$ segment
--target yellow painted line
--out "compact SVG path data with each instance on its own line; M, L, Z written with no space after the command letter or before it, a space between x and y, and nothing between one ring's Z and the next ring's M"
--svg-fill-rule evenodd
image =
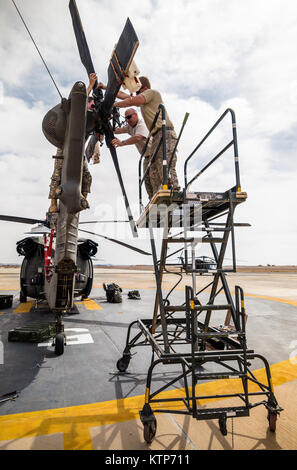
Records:
M0 291L18 291L18 289L12 289L8 286L6 289L2 288L1 287Z
M281 298L277 298L268 296L252 294L245 294L245 296L253 297L258 298L270 300L278 302L280 302L288 304L295 306L297 306L297 301L290 300Z
M0 441L19 439L25 437L31 437L63 432L65 450L92 449L92 441L89 429L97 426L114 424L125 421L137 419L145 401L145 396L139 396L91 404L58 409L0 416ZM242 379L226 379L197 385L197 392L200 396L224 393L224 394L242 392ZM273 385L277 386L297 379L297 356L290 360L286 360L271 366ZM158 398L176 398L185 397L185 392L182 388L160 393ZM252 372L258 380L265 384L266 380L265 369L259 369ZM179 402L166 402L166 408L174 410L185 407ZM249 392L260 390L255 384L249 381ZM164 408L164 403L155 403L153 409L157 412L157 408ZM210 399L199 400L200 406L210 401ZM211 400L218 401L217 397Z
M83 305L89 310L102 310L102 307L93 300L91 299L86 299L82 301Z
M26 313L30 312L31 309L34 303L34 301L27 301L29 302L20 303L18 307L12 312L14 313Z

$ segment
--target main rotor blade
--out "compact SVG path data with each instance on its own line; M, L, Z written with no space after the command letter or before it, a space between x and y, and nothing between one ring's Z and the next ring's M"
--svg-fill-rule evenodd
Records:
M116 150L114 146L113 146L111 142L114 137L113 131L112 130L110 124L109 124L107 129L105 129L105 138L106 144L110 151L118 178L122 193L124 200L124 202L126 209L133 237L138 237L137 229L132 214L127 196L122 177L120 169Z
M37 224L37 223L45 225L46 223L46 221L44 220L28 218L12 216L2 215L0 215L0 222L1 220L4 221L15 222L29 224Z
M111 60L108 69L108 79L106 91L104 95L104 99L101 106L102 117L104 122L104 131L106 143L110 151L118 178L125 204L126 209L133 236L134 237L138 236L136 226L133 219L122 178L116 151L111 142L114 137L112 127L109 120L117 94L127 74L139 44L138 38L131 22L129 18L128 18L120 37L112 54Z
M108 81L106 91L104 95L104 100L102 105L102 109L105 115L109 116L111 112L119 90L124 79L127 74L136 52L139 45L139 41L133 26L129 18L128 17L123 30L114 50L112 56L108 69Z
M86 69L88 75L95 72L89 49L85 35L80 17L75 0L70 0L69 7L72 19L74 31L75 32L76 40L79 51L80 57L83 64Z
M84 230L79 228L78 230L79 230L86 233L98 236L99 237L103 238L120 245L137 252L144 255L148 255L150 256L151 254L133 246L120 241L115 239L104 236L100 234L89 231Z
M115 149L110 142L114 137L109 120L110 115L114 101L121 85L118 81L124 79L121 73L126 73L132 61L139 43L138 39L131 22L128 18L122 33L115 49L108 71L108 82L106 91L102 105L101 110L104 116L104 131L107 145L110 150L115 168L117 173L125 204L133 236L138 237L136 226L133 219L123 182ZM72 18L73 25L81 60L87 71L88 75L95 71L92 61L89 49L83 29L80 17L75 0L70 0L69 7ZM93 89L97 88L95 83Z

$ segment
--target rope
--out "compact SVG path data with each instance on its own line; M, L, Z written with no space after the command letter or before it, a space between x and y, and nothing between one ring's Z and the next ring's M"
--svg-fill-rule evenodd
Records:
M123 77L128 77L128 75L126 74L119 61L115 51L114 51L113 55L115 58L119 69Z
M110 63L112 67L116 78L119 85L123 84L122 83L122 81L119 77L117 72L112 62L112 58L110 62Z

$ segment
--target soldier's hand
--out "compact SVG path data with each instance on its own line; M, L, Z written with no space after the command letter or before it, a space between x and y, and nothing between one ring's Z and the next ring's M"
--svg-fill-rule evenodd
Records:
M104 138L104 135L99 133L95 133L96 138L101 142L103 142Z
M111 141L113 142L111 142L114 147L124 146L122 145L124 145L122 141L116 138Z
M101 82L99 82L97 88L105 89L108 87L105 85Z

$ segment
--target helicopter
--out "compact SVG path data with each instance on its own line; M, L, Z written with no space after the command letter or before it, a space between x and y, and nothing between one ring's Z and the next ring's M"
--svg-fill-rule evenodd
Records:
M91 291L93 280L93 269L92 258L97 252L98 244L89 239L79 240L78 231L98 236L145 255L150 253L118 240L79 228L79 213L89 206L81 191L82 179L82 170L86 138L94 133L104 135L106 144L110 152L119 181L133 237L138 237L137 230L131 211L121 174L116 151L111 142L114 137L113 131L116 125L120 125L117 110L112 106L122 84L132 93L141 87L137 76L139 72L133 59L139 44L138 38L128 17L121 35L113 51L108 69L108 80L105 94L95 83L93 87L94 108L92 113L87 112L87 92L85 84L81 81L75 83L67 99L61 96L61 102L48 111L42 122L42 130L48 141L56 147L63 150L63 161L60 186L56 189L59 202L59 210L56 214L47 213L45 220L5 215L0 215L0 221L5 221L38 225L32 232L31 236L17 242L17 252L24 257L20 273L20 302L25 302L30 297L40 300L46 300L56 319L53 345L57 356L63 354L66 338L62 319L73 307L74 297L87 298ZM75 0L70 0L69 7L76 39L81 60L87 72L88 76L95 71ZM12 0L23 22L24 21L14 1Z

